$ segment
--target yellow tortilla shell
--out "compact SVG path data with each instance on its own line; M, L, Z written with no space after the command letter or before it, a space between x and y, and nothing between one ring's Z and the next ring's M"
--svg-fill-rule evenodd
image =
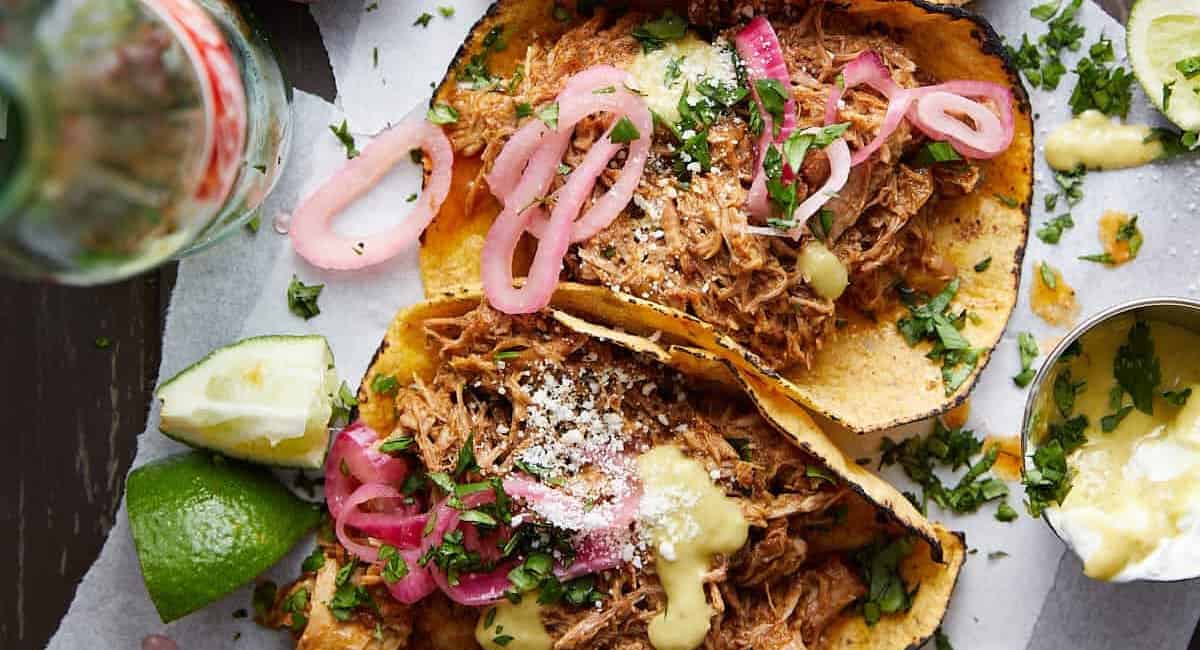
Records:
M621 312L623 318L611 321L615 306L623 303L601 287L564 284L551 300L550 312L561 325L589 336L645 355L686 375L697 383L749 397L765 420L797 446L813 456L874 507L864 512L851 512L850 517L874 518L881 510L918 540L916 548L900 569L909 584L921 583L912 611L885 617L877 624L867 628L858 615L847 610L826 635L826 648L897 649L913 647L932 635L945 613L965 554L962 538L925 519L906 498L876 475L847 458L823 432L809 414L782 391L776 379L751 366L730 361L736 350L726 350L721 354L671 341L678 337L665 337L655 341L632 332L628 326L637 316L657 314L662 307L643 301L642 310ZM366 424L379 431L391 431L396 417L391 400L372 401L371 381L378 375L391 375L404 382L418 378L428 381L436 370L437 358L427 350L422 326L426 320L464 314L479 305L483 296L477 288L445 289L434 298L402 310L393 321L359 388L359 412ZM838 540L825 539L826 548L836 548ZM855 529L850 520L847 531Z

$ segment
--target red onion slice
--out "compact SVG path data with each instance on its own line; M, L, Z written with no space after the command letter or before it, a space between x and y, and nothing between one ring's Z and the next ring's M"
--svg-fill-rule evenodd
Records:
M759 137L747 207L751 214L763 219L771 217L763 163L768 146L772 143L782 143L788 138L795 126L796 103L789 97L784 107L783 123L775 136L773 118L764 108L754 82L760 79L774 79L783 84L785 88L790 88L791 80L778 38L768 20L762 16L757 16L734 39L738 53L746 68L747 76L750 81L750 90L762 118L763 132ZM785 179L790 179L794 172L788 168L784 170Z
M357 513L358 506L375 499L400 499L403 495L395 489L387 486L376 484L364 484L355 490L343 503L343 516L335 517L335 533L340 543L349 551L365 562L372 563L378 561L378 548L374 546L360 543L350 537L346 529L353 514Z
M904 89L894 82L880 55L873 51L865 51L843 68L841 84L834 86L826 103L825 124L837 122L841 99L845 90L865 83L889 99L889 103L883 124L876 136L869 144L854 152L851 164L858 165L881 147L905 116L932 139L947 140L962 155L969 158L984 159L995 157L1008 148L1014 136L1013 99L1011 91L1002 85L983 81L954 81L913 89ZM994 110L968 98L988 98L994 105ZM967 115L975 126L971 126L950 113Z
M379 438L378 434L358 420L339 433L332 446L325 465L325 488L327 505L331 515L336 519L340 517L346 500L359 483L398 484L407 477L409 470L407 461L378 451L374 444ZM343 463L347 472L343 473Z
M452 173L453 153L450 143L440 128L422 119L411 118L382 132L355 158L349 161L296 209L291 218L290 235L295 251L308 262L320 268L339 270L359 269L384 262L415 243L440 208L448 192ZM381 233L355 238L347 238L334 233L331 226L334 216L369 190L400 161L407 159L410 150L420 148L431 160L432 170L424 189L408 216L392 228Z
M489 230L481 256L484 291L490 303L499 310L511 314L535 312L547 305L556 287L564 256L575 235L585 239L609 224L631 199L648 155L652 123L648 110L640 99L623 90L602 94L591 92L602 85L623 84L626 73L607 66L597 66L575 76L559 96L559 118L554 136L546 136L542 146L530 152L527 136L521 136L511 157L505 157L505 165L517 166L527 154L530 160L518 182L511 188L503 186L513 178L508 170L492 176L497 181L491 190L504 201L504 208ZM544 218L544 209L535 204L555 174L567 141L575 125L586 116L601 111L614 112L629 116L639 130L640 138L631 145L630 153L618 182L576 224L576 220L599 174L615 152L607 136L590 151L580 169L574 171L556 195L549 219ZM538 247L523 286L513 287L512 261L522 234L532 227L540 232Z

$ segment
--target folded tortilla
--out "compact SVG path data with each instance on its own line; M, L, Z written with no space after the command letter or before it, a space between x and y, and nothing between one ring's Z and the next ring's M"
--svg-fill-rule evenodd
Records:
M971 173L978 172L961 197L942 187L952 181L935 177L932 200L926 195L931 183L921 170L896 172L896 183L910 182L914 192L927 199L900 230L885 236L923 240L920 258L942 271L932 294L950 268L962 282L952 309L972 316L961 333L980 354L971 374L948 395L939 363L928 358L930 343L909 346L896 324L908 312L896 297L871 299L881 307L866 311L840 298L835 319L831 306L819 308L766 334L732 302L700 307L677 294L668 299L640 290L625 296L617 285L611 299L647 313L633 318L649 329L673 333L687 344L705 348L746 369L754 367L779 381L785 393L806 407L857 432L874 431L940 414L964 400L1000 339L1016 300L1031 205L1033 141L1031 110L1020 78L1005 57L1001 39L984 20L962 9L912 0L856 0L822 5L816 15L837 30L896 50L898 59L916 64L911 74L930 82L965 79L996 82L1014 90L1015 135L1010 149L995 159L972 162ZM432 101L452 105L461 113L458 123L446 126L456 153L451 194L422 240L420 260L423 280L430 297L449 287L479 282L479 257L488 228L500 209L482 176L501 141L492 135L516 127L511 104L522 99L550 101L543 87L536 98L494 92L484 98L461 82L464 67L481 60L498 79L512 79L521 65L539 65L556 42L565 43L554 64L569 54L579 57L578 67L628 57L627 46L591 47L595 39L628 29L642 18L606 18L580 27L578 20L558 21L552 1L499 0L475 26ZM729 3L695 0L674 7L680 14L716 24L695 29L718 30L746 10L770 11L787 49L789 25L813 20L814 3L767 0ZM931 272L919 264L893 260L874 271L851 275L850 292L882 294L877 288L902 280L916 287L929 286ZM609 276L593 277L582 264L569 263L563 279L601 285ZM528 263L533 241L527 241L514 262L518 276ZM632 3L655 13L666 3ZM729 353L735 341L757 351ZM496 126L500 113L512 124ZM974 270L985 258L991 261L981 271ZM577 30L602 30L587 37ZM587 262L587 251L573 247Z

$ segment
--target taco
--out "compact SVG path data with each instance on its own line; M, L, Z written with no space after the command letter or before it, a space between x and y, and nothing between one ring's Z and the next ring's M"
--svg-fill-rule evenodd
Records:
M1027 98L995 32L981 19L960 9L908 0L692 2L663 10L664 3L622 3L626 11L604 10L607 3L501 0L475 25L431 103L454 149L452 190L421 241L421 269L428 296L450 286L482 281L492 304L511 314L542 304L507 295L513 276L529 275L521 291L546 299L554 279L601 286L658 307L662 322L694 318L724 350L734 341L752 352L730 361L781 375L791 398L857 432L876 430L938 414L964 399L998 341L1015 304L1032 192L1032 122Z
M280 590L266 622L295 632L299 648L508 648L758 648L908 648L920 645L940 624L964 558L963 539L925 520L906 499L868 471L845 458L800 408L763 375L742 371L707 351L639 337L552 307L530 315L507 316L487 304L478 292L454 292L401 311L389 330L359 390L359 420L337 436L327 462L325 489L332 522L295 584Z

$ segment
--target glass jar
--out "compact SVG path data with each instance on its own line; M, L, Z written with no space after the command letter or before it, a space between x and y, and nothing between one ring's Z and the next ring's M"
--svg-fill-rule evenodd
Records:
M0 0L0 268L12 274L74 284L93 284L127 277L179 256L206 248L251 219L279 176L290 142L291 94L263 32L231 0Z

